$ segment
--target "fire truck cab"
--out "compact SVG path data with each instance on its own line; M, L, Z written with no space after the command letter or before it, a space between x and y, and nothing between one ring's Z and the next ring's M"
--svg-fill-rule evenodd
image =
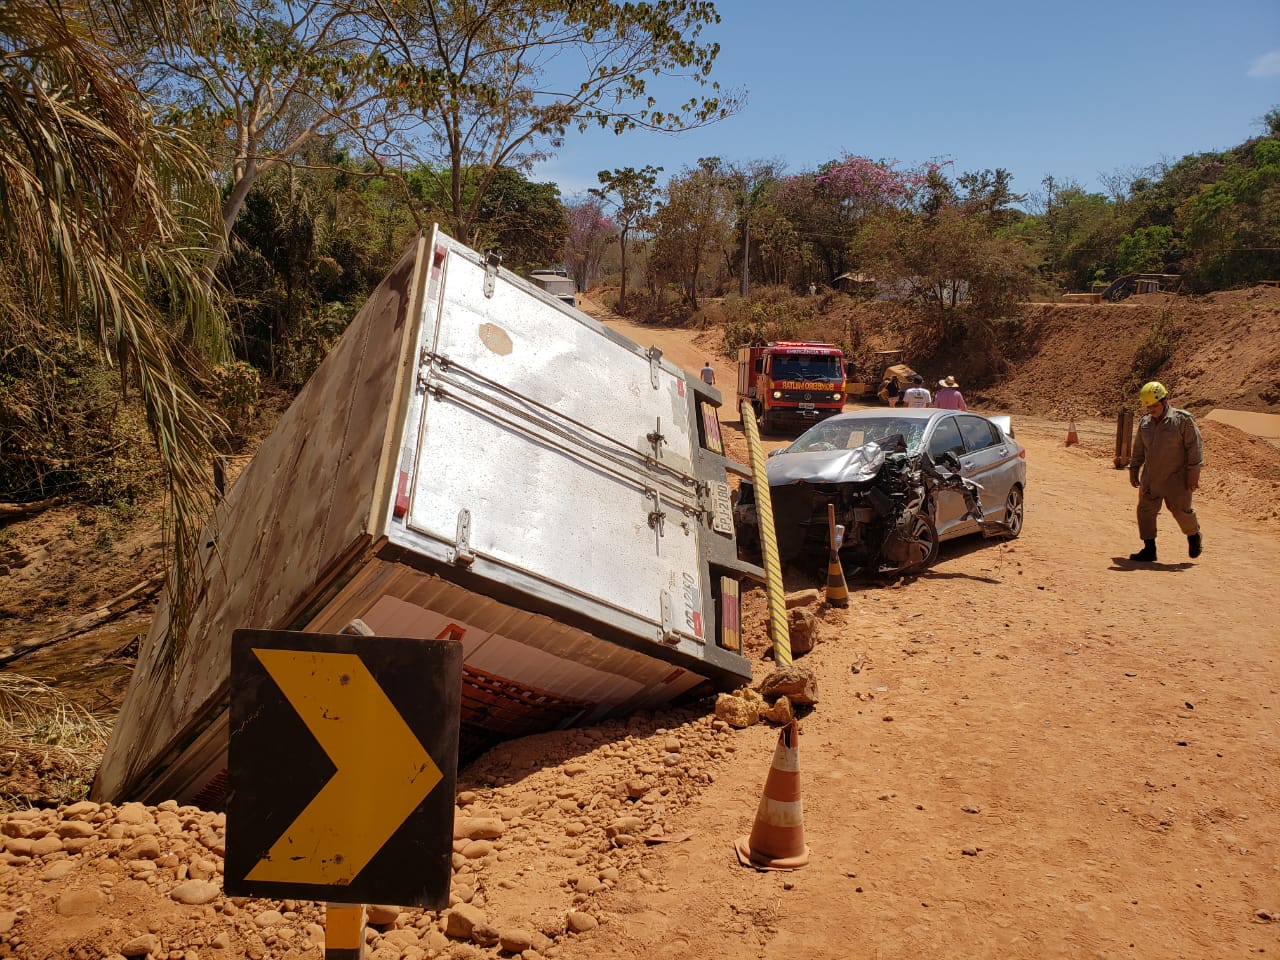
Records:
M741 347L738 352L738 400L750 400L763 432L810 425L842 411L845 399L845 373L843 352L831 343L782 341Z

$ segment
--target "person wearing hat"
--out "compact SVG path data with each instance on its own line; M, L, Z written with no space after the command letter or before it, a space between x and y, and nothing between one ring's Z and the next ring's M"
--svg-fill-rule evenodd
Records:
M958 383L952 375L948 376L938 382L939 389L934 398L933 405L938 408L967 411L967 404L959 388Z
M923 376L916 374L910 378L911 386L903 392L902 398L903 406L921 408L930 406L932 402L932 397L929 391L923 387Z
M1202 439L1194 418L1187 411L1172 407L1167 400L1169 392L1161 382L1151 381L1139 390L1139 398L1147 413L1139 421L1129 466L1131 486L1139 489L1137 516L1140 537L1144 543L1143 549L1129 556L1131 561L1156 562L1157 517L1162 505L1167 507L1188 541L1188 554L1193 560L1202 553L1202 535L1197 515L1192 505L1192 494L1198 489L1203 460Z

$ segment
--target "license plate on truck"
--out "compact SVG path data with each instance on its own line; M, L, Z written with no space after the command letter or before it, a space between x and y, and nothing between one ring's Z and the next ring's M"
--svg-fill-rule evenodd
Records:
M799 403L799 410L811 410L815 409L815 405L812 403Z

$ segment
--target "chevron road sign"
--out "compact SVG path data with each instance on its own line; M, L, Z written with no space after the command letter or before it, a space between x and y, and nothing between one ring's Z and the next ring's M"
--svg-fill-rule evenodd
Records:
M224 887L229 895L322 900L341 903L383 903L439 909L448 905L458 745L462 651L458 641L313 634L281 631L236 630L232 646L227 835Z

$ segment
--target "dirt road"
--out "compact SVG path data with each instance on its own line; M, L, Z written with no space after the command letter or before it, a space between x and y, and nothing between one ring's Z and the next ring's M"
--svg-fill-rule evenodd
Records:
M1206 541L1205 555L1191 563L1175 525L1162 517L1161 563L1141 568L1122 558L1138 546L1128 475L1112 468L1108 424L1080 423L1082 446L1065 446L1066 424L1022 420L1014 426L1030 454L1026 529L1014 543L966 541L944 545L939 563L922 577L885 588L855 583L848 611L828 611L820 646L804 660L818 675L822 703L805 721L800 746L806 836L813 863L794 874L756 874L737 865L731 840L750 829L777 733L762 726L738 734L738 765L724 769L676 827L694 831L691 841L655 850L650 867L665 878L666 894L604 897L611 922L561 956L734 957L1234 957L1280 949L1280 607L1275 600L1280 548L1273 530L1238 518L1206 495L1199 504ZM673 361L695 372L711 351L688 334L611 322L642 344L657 343ZM732 370L718 362L718 382L731 395Z
M817 676L820 703L805 719L799 745L808 867L790 874L760 874L738 865L732 842L751 831L778 730L764 724L737 731L712 722L705 703L502 744L460 771L451 912L382 910L367 934L370 960L494 957L527 948L523 960L609 958L1043 958L1047 957L1232 958L1280 951L1280 603L1280 460L1235 432L1206 431L1209 455L1200 502L1206 552L1192 563L1172 523L1162 518L1161 563L1140 567L1122 559L1136 547L1135 494L1111 463L1111 429L1103 422L1079 421L1080 446L1065 446L1066 423L1014 417L1030 463L1025 533L1014 542L970 540L944 545L938 564L920 577L888 585L853 582L848 610L821 609L820 642L803 660ZM222 815L170 803L159 808L75 806L0 816L0 955L32 960L143 955L225 960L319 960L324 932L318 903L227 898L218 882L226 840ZM733 372L716 354L718 334L633 327L613 318L609 324L692 372L712 358L721 388L732 396ZM122 637L98 630L23 663L105 685L88 672L96 649L117 650ZM745 596L744 636L755 653L768 648L763 590ZM730 404L722 425L737 459L749 459ZM145 631L145 620L114 625L113 631ZM815 586L791 571L789 590ZM102 569L86 559L65 571ZM773 669L758 659L757 680Z

